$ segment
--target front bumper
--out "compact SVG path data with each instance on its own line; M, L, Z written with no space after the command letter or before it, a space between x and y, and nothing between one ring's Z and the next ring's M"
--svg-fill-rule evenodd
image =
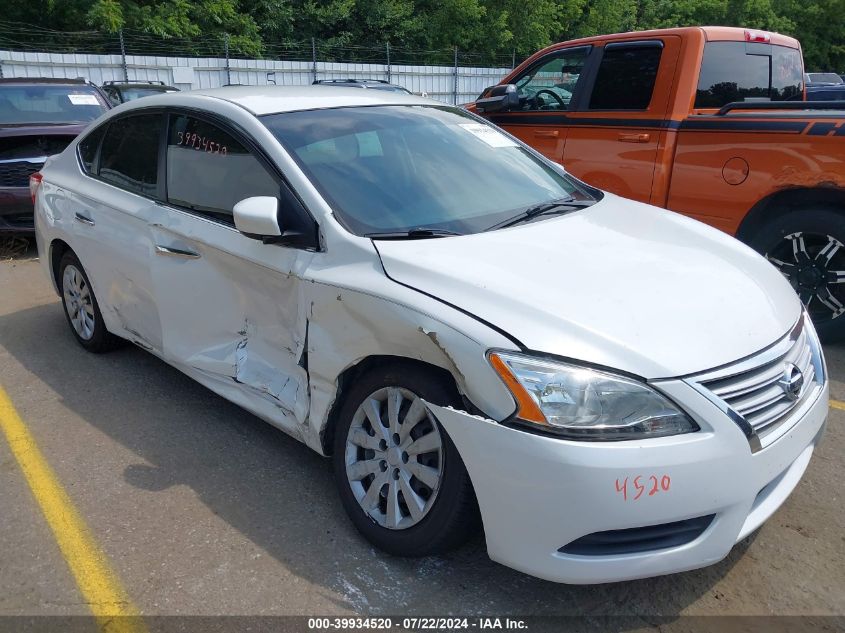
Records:
M30 191L28 187L0 187L0 232L13 232L30 233L34 231L33 206Z
M671 437L636 441L597 443L566 441L525 432L459 410L428 405L454 442L466 466L474 486L482 516L489 556L494 560L537 577L564 583L600 583L648 577L704 567L725 558L735 543L757 528L783 503L799 481L822 434L828 410L828 384L799 412L788 430L776 442L753 454L742 431L703 397L692 402L694 416L705 421L700 432ZM594 533L668 524L715 514L702 533L684 544L634 553L587 555L559 551L572 542Z

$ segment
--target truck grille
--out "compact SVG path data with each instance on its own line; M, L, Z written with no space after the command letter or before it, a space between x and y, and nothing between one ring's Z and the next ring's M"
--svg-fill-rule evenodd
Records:
M38 171L43 165L43 163L26 161L15 161L13 162L0 162L0 187L29 187L29 176Z
M819 346L811 327L806 326L803 317L789 335L771 347L756 355L728 367L693 378L693 382L706 390L705 394L727 406L730 413L737 415L747 424L753 435L762 440L789 419L791 413L815 395L824 382L824 374Z

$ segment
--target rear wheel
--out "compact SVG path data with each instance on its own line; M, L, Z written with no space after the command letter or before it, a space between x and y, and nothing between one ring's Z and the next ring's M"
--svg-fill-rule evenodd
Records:
M458 546L476 531L479 525L477 505L467 472L455 446L437 421L424 405L423 400L446 405L460 405L454 389L433 372L414 366L397 365L370 372L356 381L344 399L335 432L333 455L335 478L344 507L356 527L371 543L391 554L402 556L422 556L443 552Z
M87 276L79 260L73 252L69 251L62 256L59 267L59 282L63 308L69 324L76 339L86 350L96 353L106 352L121 345L124 341L107 331L95 296Z
M828 342L845 339L845 215L830 209L812 209L784 215L766 226L751 240L751 246L766 257L786 277L801 299L811 317L822 340Z

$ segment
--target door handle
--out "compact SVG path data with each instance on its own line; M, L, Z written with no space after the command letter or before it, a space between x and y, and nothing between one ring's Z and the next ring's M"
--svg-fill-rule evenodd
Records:
M75 214L75 220L83 224L90 226L94 226L95 222L91 219L77 212Z
M534 135L536 137L552 138L556 138L560 135L558 130L535 130Z
M188 259L197 259L202 256L198 253L185 250L162 246L157 244L155 248L156 255L160 255Z
M650 134L646 133L620 133L618 136L618 140L622 142L637 143L644 143L649 142L650 138Z

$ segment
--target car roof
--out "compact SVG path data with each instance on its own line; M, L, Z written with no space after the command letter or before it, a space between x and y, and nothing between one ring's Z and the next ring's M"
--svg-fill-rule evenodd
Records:
M750 31L768 36L771 44L784 46L799 49L800 45L797 39L774 32L736 27L710 26L692 26L649 30L591 36L561 42L551 45L532 55L529 59L534 59L544 54L560 48L567 48L575 45L608 42L620 42L641 39L646 37L667 36L675 35L683 36L698 32L703 34L706 41L733 41L744 42L746 31Z
M92 85L83 78L52 78L30 77L12 77L10 78L0 78L0 84L52 84L75 85Z
M131 88L158 88L163 90L166 89L175 89L175 87L168 85L161 81L139 81L131 80L129 81L107 81L103 83L102 87Z
M404 93L325 85L310 85L308 86L230 86L219 88L194 90L186 92L177 92L147 97L143 100L152 105L151 99L155 99L158 105L195 105L198 97L209 97L226 101L236 104L257 116L274 113L319 109L359 106L394 105L445 105L441 102Z

